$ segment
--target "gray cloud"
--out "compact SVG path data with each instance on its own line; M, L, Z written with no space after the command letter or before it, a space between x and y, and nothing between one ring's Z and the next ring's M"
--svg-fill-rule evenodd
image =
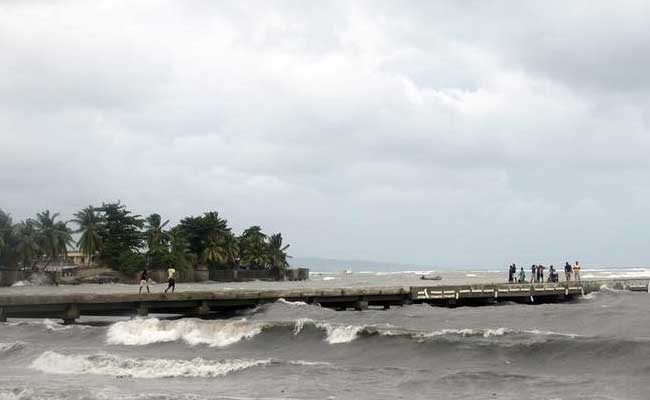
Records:
M211 209L221 210L238 230L259 222L267 231L284 231L296 255L387 260L441 266L494 266L512 262L557 262L576 257L593 264L644 264L647 244L643 237L650 215L644 208L650 197L647 187L650 109L648 78L648 7L643 3L566 3L436 2L335 2L318 4L299 2L208 2L152 4L125 2L9 2L0 6L0 205L22 219L45 207L69 214L90 203L120 199L140 213L160 212L173 219Z

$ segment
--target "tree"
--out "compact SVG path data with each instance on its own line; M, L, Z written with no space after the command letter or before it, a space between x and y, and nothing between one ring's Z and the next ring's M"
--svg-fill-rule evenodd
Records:
M207 212L203 215L198 217L189 217L182 219L178 227L179 230L187 241L190 251L205 262L212 263L219 263L223 256L221 247L228 236L232 235L226 219L221 218L217 212Z
M155 213L147 217L145 235L147 247L147 261L149 266L154 268L156 267L160 268L169 263L169 233L163 229L168 225L169 220L162 222L161 216Z
M169 258L169 264L174 265L176 269L185 270L190 268L198 257L190 251L188 242L179 226L176 226L169 230L170 249Z
M259 226L251 226L243 232L241 237L239 239L239 245L242 263L259 267L266 267L269 262L266 239L268 239Z
M55 220L59 215L59 213L50 214L49 209L37 214L36 219L31 222L37 233L37 240L42 251L48 257L48 261L52 261L67 254L67 246L72 243L71 231L64 222Z
M150 251L153 249L163 246L165 246L165 242L167 241L167 232L163 229L168 225L169 221L168 219L163 222L162 223L161 216L155 213L146 218L146 224L147 222L145 235L146 235L147 246Z
M144 219L139 215L134 215L119 201L115 203L105 203L98 209L101 214L104 228L100 232L102 240L102 248L100 253L100 257L108 266L126 273L136 272L142 265L139 250L143 248L144 244L144 236L141 230L144 225Z
M10 248L11 237L13 225L11 217L9 214L0 209L0 256L7 253ZM2 264L2 258L0 258L0 264Z
M288 256L285 251L289 248L289 245L283 245L283 241L281 233L277 233L270 236L269 241L268 248L270 263L272 267L281 270L285 270L289 265L287 261Z
M19 223L14 226L14 231L15 241L14 245L15 259L24 267L29 266L33 266L35 261L39 258L42 253L41 247L39 243L39 236L32 219L28 219Z
M12 263L13 247L15 245L14 226L11 216L7 213L0 209L0 266L7 266Z
M86 257L87 255L89 261L99 252L102 250L102 231L104 228L102 218L93 206L89 206L74 214L74 218L70 221L78 225L78 229L73 232L76 233L82 233L77 243L79 249Z

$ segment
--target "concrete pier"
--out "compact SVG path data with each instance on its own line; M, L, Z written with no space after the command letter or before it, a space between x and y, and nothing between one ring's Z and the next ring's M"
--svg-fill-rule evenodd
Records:
M12 295L0 293L0 322L10 318L61 318L65 324L73 323L81 316L146 316L152 313L184 315L198 317L207 317L214 313L230 312L284 299L288 301L298 301L339 310L353 309L364 310L372 307L387 309L393 306L401 306L416 303L426 303L439 306L486 305L501 301L512 301L524 303L537 303L565 301L598 290L603 285L616 289L648 291L648 279L632 279L626 280L571 282L535 284L506 284L436 285L401 287L369 287L313 289L302 288L279 290L232 290L143 294L134 293L96 294L28 295Z

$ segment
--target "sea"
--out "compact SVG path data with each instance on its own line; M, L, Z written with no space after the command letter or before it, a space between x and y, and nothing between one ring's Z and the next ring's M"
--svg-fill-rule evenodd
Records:
M650 294L605 288L567 303L535 304L500 303L492 306L445 308L419 304L363 311L336 311L309 304L279 300L232 316L205 320L157 314L146 318L82 317L76 325L60 325L58 320L12 319L0 325L0 400L35 399L193 399L351 399L356 400L375 399L650 399ZM227 290L278 287L332 287L422 285L421 275L440 275L443 283L503 281L507 271L406 271L387 273L342 271L334 273L313 273L309 282L268 282L179 284L177 290ZM137 292L136 285L37 286L24 282L13 287L0 289L0 294L26 294L67 292ZM583 278L600 279L621 277L650 278L648 268L583 270ZM152 291L161 291L165 285L153 285Z

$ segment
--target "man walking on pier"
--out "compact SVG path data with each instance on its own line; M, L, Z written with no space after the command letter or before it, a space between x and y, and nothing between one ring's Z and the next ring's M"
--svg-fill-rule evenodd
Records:
M170 288L172 289L172 294L174 293L175 287L175 278L176 270L172 267L170 267L167 272L168 272L168 286L163 293L167 293Z

